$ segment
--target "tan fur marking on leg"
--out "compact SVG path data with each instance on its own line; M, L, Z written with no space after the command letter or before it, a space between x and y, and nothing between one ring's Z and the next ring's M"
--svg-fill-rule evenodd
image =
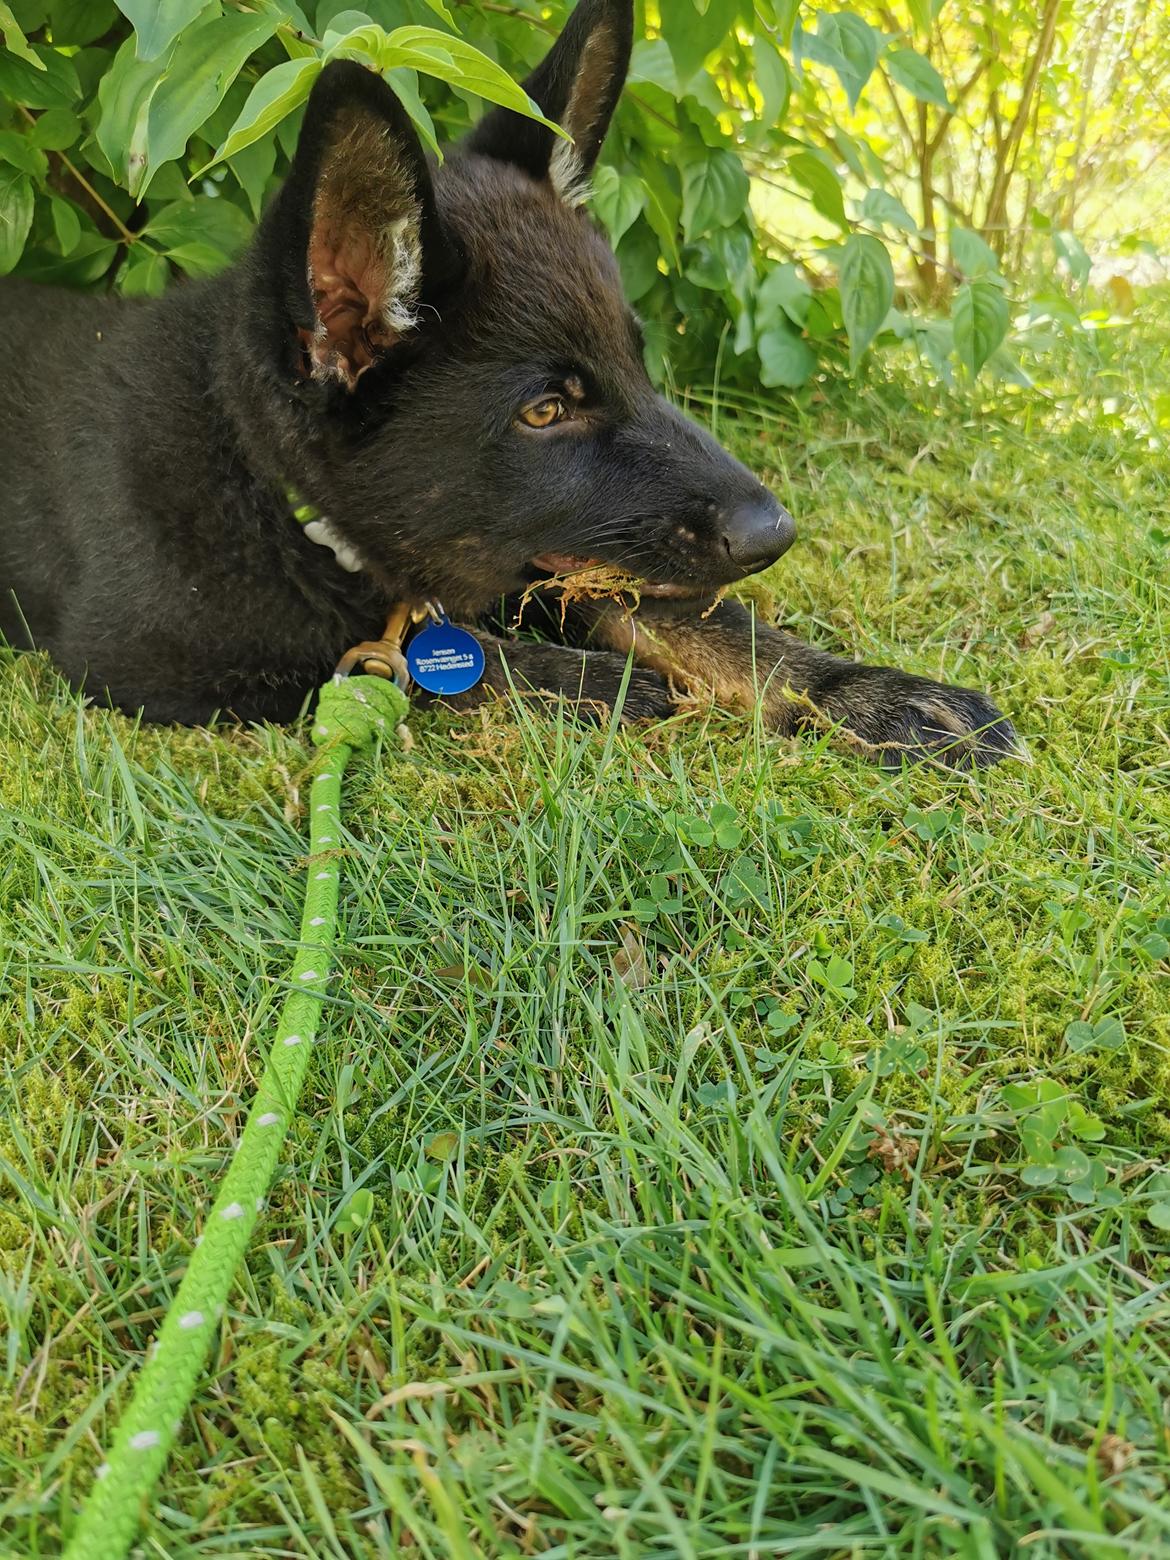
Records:
M948 732L960 737L964 737L970 735L970 730L959 714L941 700L934 699L929 701L918 701L918 707L928 719L936 723L940 731Z
M635 623L627 612L602 612L594 635L605 647L626 655L633 649L635 661L660 673L695 698L701 697L725 708L747 713L763 699L770 716L781 721L793 705L786 693L787 684L771 675L773 668L758 662L754 670L750 659L744 656L743 647L712 628L697 628L686 621L671 625L657 624L652 629L643 623Z

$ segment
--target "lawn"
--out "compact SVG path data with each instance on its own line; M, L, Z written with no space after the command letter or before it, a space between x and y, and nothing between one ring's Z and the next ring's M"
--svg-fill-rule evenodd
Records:
M144 1530L143 1556L443 1557L1156 1556L1170 1552L1170 874L1170 401L1170 309L1151 301L1136 323L1049 359L1035 388L948 395L897 379L767 409L696 403L798 514L802 541L756 593L761 606L830 647L987 687L1019 724L1031 760L960 778L933 767L883 774L821 739L790 744L723 714L688 713L659 728L586 731L531 711L414 717L415 747L354 766L344 839L343 950L304 1101L214 1357ZM312 752L304 730L157 731L80 705L40 659L7 655L0 666L0 1171L0 1280L8 1331L0 1425L0 1551L39 1558L57 1553L185 1262L248 1104L292 960Z

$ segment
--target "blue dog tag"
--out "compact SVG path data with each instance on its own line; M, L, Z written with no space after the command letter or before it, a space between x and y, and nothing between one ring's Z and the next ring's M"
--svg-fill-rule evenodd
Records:
M444 615L439 622L425 628L410 640L406 652L406 661L411 677L426 691L441 695L459 694L473 687L483 676L485 661L483 649L472 634L454 624Z

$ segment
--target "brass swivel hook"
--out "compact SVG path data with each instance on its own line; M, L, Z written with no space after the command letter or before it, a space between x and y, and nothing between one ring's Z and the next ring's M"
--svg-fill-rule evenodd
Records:
M407 603L397 603L391 611L380 639L361 642L347 650L336 665L334 678L346 678L358 667L366 674L378 676L392 681L405 692L409 690L411 679L405 658L402 652L402 644L408 625L415 615Z

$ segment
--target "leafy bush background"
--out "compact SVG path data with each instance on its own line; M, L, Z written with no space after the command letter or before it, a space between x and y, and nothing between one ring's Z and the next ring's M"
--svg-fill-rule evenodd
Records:
M872 344L909 343L932 376L1019 371L1004 338L1044 341L1083 322L1090 259L1074 228L1088 208L1123 218L1127 191L1170 145L1170 41L1154 7L1058 0L1037 5L926 0L834 11L788 0L659 0L640 9L631 80L595 182L594 208L614 239L628 292L650 324L652 367L660 376L798 388L822 371L855 370ZM198 277L222 268L240 249L291 152L310 83L328 57L349 54L385 71L430 145L455 139L493 101L525 106L515 84L542 56L570 8L521 0L368 0L362 11L331 0L301 8L284 0L120 0L0 0L0 273L134 294L159 294L175 272ZM1158 237L1140 230L1127 237L1131 249Z

